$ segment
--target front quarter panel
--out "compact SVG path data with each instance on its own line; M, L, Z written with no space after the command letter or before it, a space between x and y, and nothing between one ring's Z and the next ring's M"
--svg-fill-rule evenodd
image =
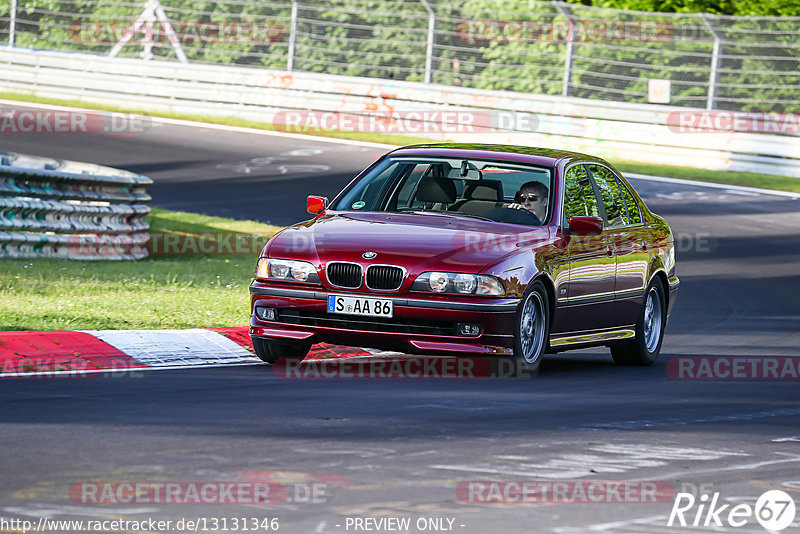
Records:
M560 265L566 263L566 253L563 247L559 247L559 238L555 237L553 229L548 229L548 233L544 236L538 234L530 240L526 240L524 235L513 244L515 250L482 270L480 274L488 274L499 277L503 281L508 297L515 298L521 298L530 283L539 276L545 276L551 292L554 288L554 281L557 277Z

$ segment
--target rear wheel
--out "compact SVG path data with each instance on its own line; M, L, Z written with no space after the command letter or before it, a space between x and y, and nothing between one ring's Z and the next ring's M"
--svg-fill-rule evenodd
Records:
M531 374L538 374L540 364L546 349L549 332L549 305L547 293L541 281L536 281L530 285L523 298L517 317L515 329L514 352L516 363L521 371Z
M666 303L663 285L659 278L655 277L648 287L636 327L635 338L629 341L611 346L611 354L616 363L624 365L652 365L658 357L663 339L666 316Z
M311 342L280 342L256 337L252 337L253 347L258 358L267 363L274 364L278 359L297 360L303 360L309 351L311 346Z

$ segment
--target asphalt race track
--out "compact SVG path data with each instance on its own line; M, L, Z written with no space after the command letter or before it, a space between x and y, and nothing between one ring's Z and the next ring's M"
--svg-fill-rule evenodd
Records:
M778 196L645 181L633 182L652 210L668 218L678 241L678 273L682 282L659 361L649 369L616 367L605 350L586 350L546 358L540 377L457 379L290 379L267 366L124 373L95 379L10 379L0 382L0 473L0 515L6 518L107 519L279 518L281 533L329 533L367 531L373 520L411 518L410 529L390 529L389 522L372 531L574 533L767 532L751 515L741 528L704 526L705 511L696 527L666 526L677 491L718 497L718 505L744 504L753 505L764 491L781 488L800 502L800 377L762 380L678 378L675 363L686 356L765 358L800 357L800 273L800 201ZM313 193L331 195L382 151L347 145L165 125L123 139L70 135L2 135L0 150L90 161L126 168L153 177L153 205L284 224L304 218L304 196ZM284 484L285 497L272 504L93 504L75 493L82 483L254 481ZM573 494L570 502L517 502L507 495L504 503L480 503L486 492L464 492L472 481L558 483L566 481L648 481L669 490L654 502L636 503L636 495L605 494L601 502L588 502ZM444 520L441 525L416 523L419 518ZM696 504L685 516L690 524L699 510ZM799 517L783 532L798 532Z
M255 135L208 128L190 128L155 122L144 125L145 132L118 135L59 133L30 134L22 133L0 133L0 151L6 151L91 162L125 169L152 177L155 182L148 190L156 205L163 208L287 225L306 218L305 199L308 194L318 194L331 198L363 168L387 150L339 143L300 140L272 135ZM23 106L0 105L3 111L31 109Z

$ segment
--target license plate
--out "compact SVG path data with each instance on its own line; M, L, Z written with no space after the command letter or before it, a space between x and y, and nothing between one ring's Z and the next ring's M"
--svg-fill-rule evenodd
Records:
M393 301L390 299L381 299L336 295L329 295L327 310L330 313L392 318L393 314Z

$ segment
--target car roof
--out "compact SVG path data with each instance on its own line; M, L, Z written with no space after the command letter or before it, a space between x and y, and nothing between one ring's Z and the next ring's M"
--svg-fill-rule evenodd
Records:
M575 161L595 161L607 163L600 158L576 152L546 148L524 146L489 144L457 143L434 143L413 145L396 149L389 154L394 155L425 156L460 157L467 159L473 158L498 159L549 166L554 166L562 160L567 160L566 164Z

